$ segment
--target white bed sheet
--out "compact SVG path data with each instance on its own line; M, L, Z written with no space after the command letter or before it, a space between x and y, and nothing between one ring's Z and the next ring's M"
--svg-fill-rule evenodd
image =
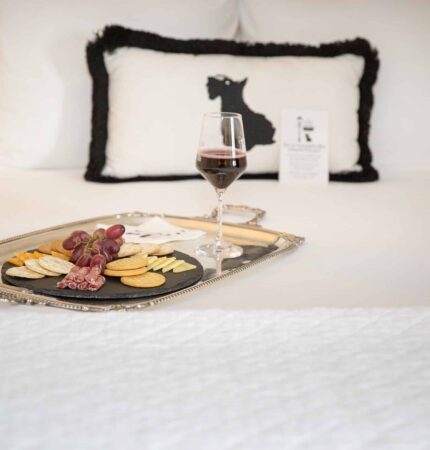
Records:
M132 313L87 314L37 306L29 307L4 305L0 310L0 352L2 381L0 385L0 449L9 450L138 450L428 450L430 441L430 308L378 310L328 309L297 311L151 311Z
M209 289L159 308L188 309L273 309L323 307L385 307L430 305L430 171L383 172L381 182L366 184L331 183L327 188L311 188L285 187L273 181L241 181L234 184L226 195L226 202L236 204L245 204L267 210L264 226L305 236L307 240L305 245L297 251L218 285L215 289ZM173 183L144 183L100 184L84 182L81 171L27 171L0 169L0 191L2 212L0 222L0 239L13 235L53 225L99 215L136 210L188 215L201 215L209 212L215 203L215 196L208 183L199 180Z

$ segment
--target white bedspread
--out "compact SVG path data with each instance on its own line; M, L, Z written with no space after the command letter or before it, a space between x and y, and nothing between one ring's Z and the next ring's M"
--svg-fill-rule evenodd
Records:
M217 290L209 289L162 308L206 309L210 308L243 309L330 307L361 307L430 306L430 171L382 172L382 182L366 184L331 183L327 188L294 188L282 186L273 181L241 181L232 185L226 196L226 201L235 204L246 204L267 210L267 219L263 222L263 226L306 236L307 243L295 253L276 259L269 265L263 265L217 286ZM0 222L0 239L39 228L100 215L137 210L185 215L201 215L209 212L215 204L215 195L208 183L203 181L167 183L144 183L100 184L84 182L81 171L24 171L0 169L0 191L2 212Z
M160 450L252 449L327 450L426 450L430 444L430 308L388 310L322 309L302 311L207 312L163 311L128 313L86 314L49 308L0 305L0 352L1 364L0 405L0 449L11 450L141 449Z

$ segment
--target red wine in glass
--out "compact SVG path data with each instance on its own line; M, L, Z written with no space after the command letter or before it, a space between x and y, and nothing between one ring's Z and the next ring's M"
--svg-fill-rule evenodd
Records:
M227 258L239 257L243 252L242 248L223 240L222 216L223 212L223 197L226 190L244 171L247 165L246 158L246 146L242 118L240 114L228 112L206 113L203 120L196 160L196 166L199 171L214 187L218 198L217 229L214 243L202 245L196 249L196 253L202 256L213 257L218 261Z
M216 148L214 149L204 149L200 150L196 165L199 172L217 189L224 190L243 173L247 166L246 151L236 149L232 153L231 149Z

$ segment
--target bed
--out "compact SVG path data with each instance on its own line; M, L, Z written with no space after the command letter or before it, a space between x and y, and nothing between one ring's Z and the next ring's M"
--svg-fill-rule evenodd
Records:
M412 8L405 2L348 2L286 1L226 0L183 2L180 9L170 0L164 11L156 0L103 1L103 9L98 2L42 0L17 8L14 1L4 0L0 16L0 45L7 74L0 80L6 88L0 98L1 143L16 142L0 155L0 240L50 226L106 214L134 211L196 216L209 214L215 204L212 188L202 180L168 182L101 184L83 180L90 136L91 85L83 55L85 44L96 30L113 23L184 38L198 37L316 44L364 36L379 49L382 63L375 94L370 143L381 181L373 183L331 183L326 187L286 187L273 180L240 180L227 191L226 203L260 208L268 212L261 225L306 237L306 243L298 250L191 295L141 311L88 313L9 303L0 298L0 448L9 450L128 449L245 449L344 450L393 449L424 450L430 448L430 151L423 135L429 117L428 76L429 7L423 3ZM226 216L226 220L239 221L240 217Z

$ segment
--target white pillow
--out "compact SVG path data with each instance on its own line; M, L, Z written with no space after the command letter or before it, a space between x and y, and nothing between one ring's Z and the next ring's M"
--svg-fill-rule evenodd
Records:
M95 100L93 122L93 139L87 179L102 181L117 181L133 179L172 179L196 175L195 155L203 113L222 110L250 114L262 114L256 138L251 135L254 130L246 127L249 117L244 116L245 134L248 147L248 161L247 176L277 177L280 143L281 113L283 108L325 110L329 112L330 138L329 168L332 175L354 172L361 153L358 142L360 97L359 85L363 76L364 58L347 52L333 57L305 56L283 56L278 53L289 48L278 46L250 46L229 42L191 41L175 41L147 33L112 27L90 47L89 61L94 80ZM104 74L108 76L108 86L102 87ZM325 48L326 52L337 48L337 44ZM275 53L277 57L268 57L268 53ZM221 91L224 101L216 94ZM102 50L104 59L99 56Z
M264 115L274 128L273 139L266 139L269 145L255 145L247 155L247 172L252 173L272 173L278 171L281 109L286 108L328 110L330 119L330 149L329 168L332 173L350 170L359 158L357 112L359 104L358 84L363 70L363 59L354 55L345 55L334 58L300 57L255 58L224 55L193 55L171 54L133 48L122 48L104 56L109 76L109 111L107 157L103 175L119 178L154 175L187 175L195 173L194 161L203 112L229 110L222 106L221 97L210 100L207 83L211 77L214 88L228 92L241 90L241 100L253 111ZM249 149L249 138L245 135Z
M188 0L182 3L175 0L81 0L67 1L49 0L27 1L21 4L15 0L1 0L0 10L0 164L27 168L58 167L84 167L87 158L90 133L91 101L91 82L85 63L85 47L88 39L107 24L114 22L184 38L233 38L238 25L236 1L230 0Z

